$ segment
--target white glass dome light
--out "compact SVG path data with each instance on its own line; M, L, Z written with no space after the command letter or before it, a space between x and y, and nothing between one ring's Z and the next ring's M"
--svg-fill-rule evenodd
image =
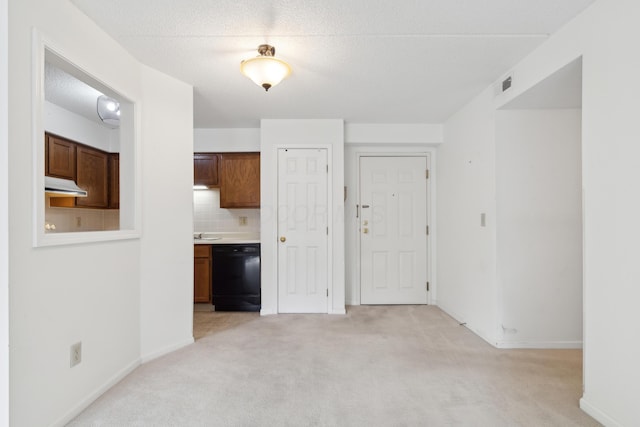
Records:
M272 87L278 84L291 73L291 67L285 62L274 57L275 53L275 47L266 44L258 46L259 56L241 62L240 68L242 73L258 85L262 87L267 91Z
M97 98L97 113L100 119L107 125L114 128L119 126L120 122L120 103L114 99L108 97L104 95L102 95Z

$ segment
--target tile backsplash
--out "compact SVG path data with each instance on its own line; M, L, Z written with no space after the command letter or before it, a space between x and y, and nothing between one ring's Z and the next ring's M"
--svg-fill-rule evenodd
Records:
M45 211L45 223L55 225L55 232L101 231L110 230L119 230L119 210L93 209L48 207L48 202Z
M220 203L220 196L219 189L210 189L206 190L194 190L193 194L194 214L194 232L231 232L235 231L250 232L259 232L260 228L260 209L223 209L219 207ZM241 225L242 216L246 218L246 224Z

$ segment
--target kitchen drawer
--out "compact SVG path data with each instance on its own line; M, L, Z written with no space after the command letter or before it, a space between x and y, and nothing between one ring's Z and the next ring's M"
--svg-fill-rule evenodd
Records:
M194 257L204 257L208 258L210 256L211 246L209 245L194 245Z

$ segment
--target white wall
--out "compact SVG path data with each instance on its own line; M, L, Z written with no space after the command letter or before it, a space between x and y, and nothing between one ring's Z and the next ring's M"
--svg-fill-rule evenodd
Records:
M129 54L100 32L89 19L63 0L10 0L9 93L10 124L9 129L10 182L15 183L9 200L10 246L10 397L11 425L49 425L63 422L106 384L138 364L140 343L139 242L135 240L45 248L32 248L32 181L33 177L32 114L30 97L24 95L32 92L32 27L38 28L78 57L86 58L86 67L114 85L138 96L139 66ZM83 343L83 362L72 370L69 366L69 346L78 341ZM73 260L73 269L69 269L68 260ZM105 55L96 55L96 51L103 51ZM38 402L38 410L34 410L34 402Z
M32 110L30 94L32 90L32 28L37 28L74 58L81 58L79 66L133 100L152 114L164 108L171 110L173 102L188 113L190 105L187 87L142 68L126 51L96 27L94 23L66 0L9 0L9 142L10 167L7 180L13 184L9 199L10 367L10 407L11 425L62 425L108 387L140 363L143 340L145 355L168 348L166 340L157 339L154 328L144 328L141 338L141 279L148 290L150 277L146 270L155 257L158 266L165 262L165 257L178 256L173 273L156 285L164 291L177 276L187 285L192 282L191 261L188 267L181 259L190 257L191 203L191 119L179 112L168 121L162 112L159 120L151 120L145 115L140 130L143 155L151 159L172 157L186 178L177 178L175 191L164 200L184 200L188 215L158 209L149 233L157 233L156 224L164 220L173 227L174 214L186 223L175 225L178 230L187 229L186 242L178 241L170 231L166 238L152 241L130 240L36 248L32 247L32 191L33 185ZM157 207L157 170L148 166L142 175L142 189L153 209ZM177 323L166 333L179 343L173 332L179 329L183 336L191 324L179 307L168 317ZM74 368L69 368L69 346L78 341L83 341L83 362ZM145 306L167 306L160 292L143 294ZM154 140L165 133L174 138L170 144L162 137L156 145ZM146 312L142 319L147 326L150 319ZM151 244L159 245L151 253L148 248ZM187 141L181 146L175 141ZM182 299L190 298L186 291Z
M45 101L44 115L43 118L45 130L60 136L65 137L77 142L94 147L107 152L112 152L112 141L119 133L119 129L111 129L89 120L86 118L62 108L50 102Z
M194 145L193 143L194 152L260 152L260 128L222 128L218 129L208 128L198 128L194 130Z
M518 110L496 111L497 265L499 313L498 347L582 347L582 238L581 169L581 110L549 110Z
M8 170L8 56L8 7L7 0L0 0L0 415L0 427L9 426L9 274L8 270L9 262L9 254L8 193L9 189L8 182L9 175Z
M342 120L261 120L261 246L262 314L273 314L278 312L277 298L277 151L279 147L306 145L321 147L328 146L330 155L330 183L331 187L330 198L332 205L332 221L329 225L330 231L330 245L332 252L329 291L330 296L328 312L338 314L344 313L345 295L344 245L345 241L344 228L344 201L343 196L344 174L344 133Z
M192 203L193 173L193 102L192 87L143 65L142 70L142 89L145 102L142 114L142 124L146 132L143 147L143 163L144 179L141 251L141 353L143 362L192 342L193 300L193 217Z
M640 341L635 339L640 316L636 303L640 298L640 268L637 262L640 256L637 240L640 230L637 219L640 214L640 200L633 195L639 192L640 171L635 160L640 156L637 99L636 93L640 93L640 57L630 54L640 33L637 23L640 18L640 3L633 0L599 0L518 65L515 70L519 82L513 92L504 96L506 102L556 69L581 55L583 59L583 116L582 131L584 227L584 393L580 406L606 425L634 425L640 417L637 397L640 393ZM622 89L617 82L625 82Z
M345 144L363 144L368 145L381 144L385 145L392 144L440 144L443 140L443 124L378 124L344 123L344 138ZM194 152L226 152L241 151L256 152L260 151L260 128L195 128L194 133Z
M495 135L492 89L487 89L474 100L445 123L444 136L445 143L438 147L437 190L437 267L438 305L452 316L492 344L496 342L497 289L496 278ZM486 227L481 227L481 213L486 214Z
M443 142L443 128L442 124L373 124L345 123L345 144L364 144L368 145L381 144L385 145L392 144L438 144Z
M495 155L495 139L493 133L495 108L509 101L578 57L583 57L582 124L582 153L584 272L584 393L580 406L605 425L636 425L640 415L637 398L640 394L640 342L637 338L640 318L637 302L640 298L640 247L637 243L640 232L640 201L638 197L640 176L637 160L640 156L637 95L640 91L640 56L634 54L640 34L640 3L635 0L598 0L582 14L565 26L513 69L514 81L511 89L493 99L494 87L489 88L446 123L445 141L439 154L439 243L438 247L439 303L448 303L451 309L472 316L490 318L495 311L495 301L486 301L485 291L495 283L495 273L490 273L496 252L490 236L482 236L482 231L495 235L493 211L488 211L488 227L478 232L478 213L495 198L495 186L487 182L495 179L495 167L481 167L474 183L465 172L465 160ZM442 218L444 214L453 215L456 221ZM457 246L461 252L458 258L452 249ZM458 259L460 274L453 271Z

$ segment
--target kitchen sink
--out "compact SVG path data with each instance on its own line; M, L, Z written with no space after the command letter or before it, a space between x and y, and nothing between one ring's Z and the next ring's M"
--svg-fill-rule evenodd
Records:
M199 244L233 244L256 243L260 243L260 238L259 233L226 232L195 232L193 235L194 243Z
M222 239L222 237L208 233L194 233L193 237L195 241L196 240L209 240L213 241L214 240L218 240Z

